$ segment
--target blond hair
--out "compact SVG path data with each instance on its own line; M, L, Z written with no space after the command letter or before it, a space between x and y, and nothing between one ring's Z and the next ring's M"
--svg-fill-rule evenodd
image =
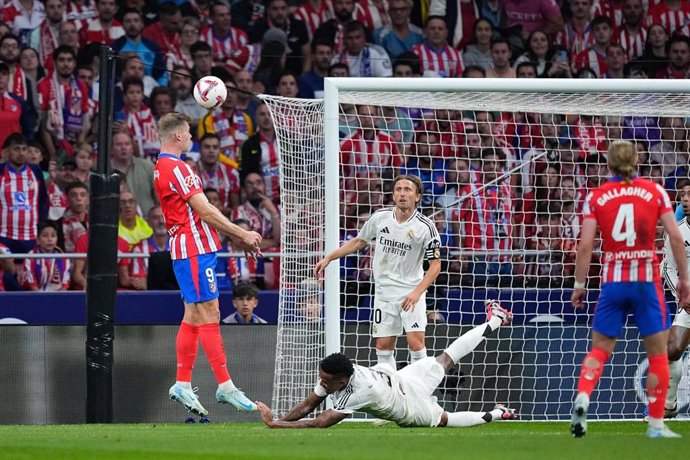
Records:
M608 164L611 171L620 176L627 183L631 182L636 170L638 159L638 153L634 144L628 141L615 141L609 146L608 153Z
M158 132L161 143L167 140L183 127L191 125L191 120L189 116L178 112L172 112L162 116L158 123Z

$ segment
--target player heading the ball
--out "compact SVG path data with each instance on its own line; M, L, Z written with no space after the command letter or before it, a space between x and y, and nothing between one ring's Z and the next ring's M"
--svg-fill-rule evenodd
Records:
M180 288L184 305L184 315L177 337L177 369L176 382L169 390L170 398L179 402L189 411L201 416L209 414L199 401L191 386L192 371L200 341L219 386L215 396L218 402L231 404L239 410L253 411L258 409L234 384L227 369L227 362L219 326L220 318L218 299L219 294L215 275L216 253L221 248L217 231L221 231L233 238L235 244L252 257L260 253L261 236L255 232L245 230L227 220L220 211L209 203L204 193L200 179L179 156L191 149L192 141L188 116L175 112L162 116L157 126L161 142L161 151L154 169L154 182L170 237L170 248L174 272Z
M317 263L314 276L321 278L326 267L332 261L356 252L372 243L376 245L372 266L375 286L372 332L379 364L388 363L392 368L396 368L394 352L397 337L405 330L412 363L428 356L425 345L426 309L426 290L435 280L441 270L440 249L440 237L433 221L416 210L423 193L423 185L419 177L412 175L399 175L393 181L392 187L395 206L381 209L372 214L356 237L346 242ZM429 267L425 274L423 269L423 261L428 259Z
M496 420L509 420L517 418L516 411L501 404L486 412L446 412L438 403L433 393L446 375L461 358L472 352L485 338L501 327L510 323L512 315L495 300L486 300L485 304L487 312L487 321L454 340L447 349L435 357L427 357L416 361L401 370L397 371L387 363L380 363L371 368L353 364L345 355L338 353L331 354L321 361L319 368L319 380L312 393L304 400L296 405L281 420L273 420L271 409L261 402L256 402L264 422L270 428L325 428L340 422L355 411L363 412L405 427L467 427L484 424ZM302 419L318 408L329 395L334 407L323 412L313 419Z
M666 230L674 257L678 264L679 278L676 285L676 292L681 304L687 304L690 291L683 241L677 226L669 197L661 186L651 181L635 177L638 155L634 145L626 141L618 141L611 144L608 153L608 167L613 175L606 183L589 193L585 199L579 246L577 251L575 279L572 302L576 309L582 308L586 297L585 282L589 267L598 226L601 231L603 262L601 277L602 285L593 321L592 348L583 361L572 415L571 432L575 438L586 435L587 425L586 417L591 394L599 379L604 365L615 348L616 341L629 313L633 315L649 359L649 368L646 380L646 390L649 401L649 425L646 436L667 438L680 437L663 423L664 405L669 383L669 368L667 358L667 346L670 312L664 300L655 245L655 235L657 224L660 220Z

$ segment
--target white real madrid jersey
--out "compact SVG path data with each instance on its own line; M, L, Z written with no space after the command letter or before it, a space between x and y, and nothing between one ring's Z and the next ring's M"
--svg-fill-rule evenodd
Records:
M385 208L374 213L364 225L359 233L358 238L375 245L374 257L372 266L376 290L375 295L381 300L393 301L405 296L417 286L423 279L423 260L440 259L440 238L434 223L416 210L409 219L404 222L400 223L395 219L396 208Z

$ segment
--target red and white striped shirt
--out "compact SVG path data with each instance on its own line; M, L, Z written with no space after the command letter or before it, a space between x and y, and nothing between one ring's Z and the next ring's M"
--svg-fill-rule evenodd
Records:
M66 4L64 21L73 21L76 25L78 30L79 30L88 26L88 21L99 16L95 8L95 4L89 0L86 0L81 6L71 1Z
M303 21L306 25L310 40L313 38L314 33L318 27L330 19L334 18L333 8L330 0L316 0L321 2L317 8L313 6L310 0L306 0L294 13L294 17L299 20Z
M593 37L590 24L587 26L585 30L577 30L572 22L568 22L561 31L557 34L555 42L569 50L571 57L585 50L593 44Z
M265 208L257 209L247 201L232 211L232 219L235 220L242 219L247 221L252 230L260 234L263 238L268 239L272 238L273 227L271 217L269 213Z
M592 17L601 16L606 16L610 18L612 22L613 28L618 27L622 25L623 21L623 2L616 4L612 4L610 0L601 0L597 1L595 0L593 7L594 12Z
M269 141L263 134L259 133L259 139L261 151L261 162L260 162L262 174L267 185L266 190L268 196L275 202L280 202L280 156L278 144L275 136Z
M434 49L427 42L414 46L412 51L418 56L422 73L429 71L437 73L441 77L461 77L464 69L464 65L459 51L446 45L439 51Z
M61 218L67 209L67 197L65 192L53 181L47 188L48 202L48 219L53 220L57 220Z
M621 26L614 31L614 38L613 42L621 45L628 55L629 60L632 60L643 55L648 32L646 28L642 27L635 33L631 34L625 27Z
M86 26L80 29L80 42L82 46L91 43L98 43L110 45L117 39L125 35L125 33L121 23L114 19L112 21L107 27L103 25L98 17L96 17L87 21Z
M170 238L170 251L172 260L191 258L198 255L216 252L221 248L217 232L202 220L186 201L196 194L203 193L203 189L199 178L187 164L174 155L167 153L160 153L154 169L154 185L159 198Z
M229 32L223 37L219 37L216 32L213 26L208 26L202 29L200 39L208 43L211 47L214 61L219 63L228 64L235 62L242 53L242 49L245 48L249 41L247 33L240 29L231 27ZM243 65L240 65L238 70L243 68Z
M580 147L579 153L580 159L590 155L605 152L607 147L607 140L606 135L600 123L597 121L591 124L587 123L588 124L583 123L582 119L578 118L574 123L573 132L573 138L577 140Z
M586 67L591 68L596 74L600 78L608 72L607 58L605 53L600 53L594 48L590 48L578 54L574 57L574 65L576 70L580 70Z
M650 8L647 18L647 26L658 24L664 27L669 35L689 23L690 23L690 3L686 1L682 1L680 10L675 11L670 9L666 3L661 3Z
M203 189L212 188L218 191L222 205L227 207L229 204L229 194L235 194L239 195L240 191L240 184L239 173L236 168L232 168L227 165L218 162L211 171L207 170L201 163L198 164L197 171L198 175L201 180Z
M601 230L603 255L602 282L660 282L660 277L655 242L656 227L662 215L673 211L670 199L663 187L647 179L634 178L631 184L624 183L619 179L613 178L587 195L583 208L583 219L595 219Z
M38 167L34 168L26 164L17 170L8 163L0 164L0 237L16 240L35 240L41 206L45 206L46 196L45 183Z
M373 32L377 28L382 27L390 23L390 19L388 15L388 9L389 7L388 0L381 0L377 3L372 0L361 0L355 4L355 8L353 14L353 18L365 25L366 28Z
M381 175L383 169L392 166L398 167L402 165L402 159L396 141L390 136L380 131L376 131L374 138L370 140L364 139L362 130L358 130L352 135L341 142L340 151L340 155L343 172L343 177L347 178L360 177L368 177L368 175L373 173Z

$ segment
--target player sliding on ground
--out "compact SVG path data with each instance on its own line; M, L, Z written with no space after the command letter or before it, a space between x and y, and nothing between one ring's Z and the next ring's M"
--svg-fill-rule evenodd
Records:
M682 357L690 342L690 308L687 304L683 305L679 302L679 307L669 334L668 343L668 357L670 373L669 387L665 405L664 418L675 418L679 413L677 401L678 388L682 375ZM678 222L678 227L685 247L690 247L690 179L682 178L676 181L677 193L684 215L683 219ZM670 244L670 239L665 237L665 256L661 265L662 275L678 300L675 288L678 281L678 268Z
M187 164L180 159L181 154L190 150L192 145L189 118L185 115L174 112L162 116L157 127L162 146L154 171L154 183L161 205L170 238L170 249L175 275L181 290L184 307L184 316L176 339L177 361L176 383L169 389L169 397L181 403L187 410L203 417L209 414L199 401L191 385L192 372L200 340L212 370L219 385L216 394L217 402L231 404L239 410L254 411L257 407L233 383L227 368L227 362L219 326L220 316L218 301L219 296L215 273L216 253L221 247L216 229L222 231L230 236L238 246L251 256L258 254L261 237L258 233L247 231L229 222L207 199L203 192L201 181Z
M656 438L680 438L663 423L664 406L669 380L667 345L670 314L664 300L655 248L655 232L659 219L666 230L672 252L678 264L679 278L676 285L676 292L681 304L686 304L690 290L683 240L676 224L670 200L665 190L654 182L636 177L637 151L632 143L618 140L608 148L608 167L614 176L607 182L587 195L583 208L583 219L576 261L575 284L571 300L575 308L582 308L586 297L585 282L590 263L598 224L600 228L603 249L602 286L593 320L592 349L583 361L572 415L571 432L576 438L584 436L587 429L586 417L591 394L602 373L603 366L615 348L616 341L629 313L633 315L649 359L649 369L646 381L646 390L649 401L649 425L646 436Z
M416 361L401 370L397 371L387 363L381 363L371 368L355 365L342 353L333 353L320 362L318 383L309 397L294 407L281 420L273 420L271 409L263 403L256 402L264 422L270 428L327 428L339 422L357 410L404 427L467 427L488 423L495 420L508 420L517 418L516 411L499 404L487 412L446 412L432 395L448 371L463 357L471 352L488 336L502 326L510 323L513 315L496 301L486 300L487 322L474 328L451 343L449 347L436 357L427 357ZM329 394L334 407L323 412L313 419L302 419L317 409Z
M412 363L427 356L425 345L425 329L427 324L425 292L440 273L440 238L434 223L415 209L422 198L423 184L416 175L401 175L394 178L392 187L395 206L376 211L366 222L357 236L330 253L315 266L315 276L319 279L330 262L358 251L374 242L376 246L372 264L375 286L372 334L374 338L378 363L388 363L391 367L396 368L394 353L397 336L405 330ZM428 259L429 267L425 274L423 269L423 261Z

